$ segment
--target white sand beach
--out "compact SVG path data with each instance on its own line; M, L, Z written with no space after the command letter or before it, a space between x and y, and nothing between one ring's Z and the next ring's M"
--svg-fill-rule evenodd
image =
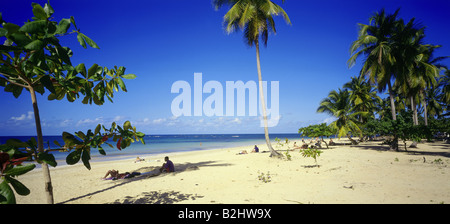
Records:
M161 166L166 155L144 156L145 161L136 163L131 159L116 161L91 162L92 170L87 170L81 163L73 166L61 166L50 169L54 191L55 203L93 204L110 203L145 203L168 204L176 203L195 204L215 204L219 203L232 204L251 204L256 203L293 204L364 203L389 204L393 203L450 204L450 145L440 142L419 144L417 148L399 152L388 151L388 146L377 142L369 142L354 146L331 146L323 152L317 160L319 166L315 166L314 158L303 158L298 149L289 152L292 157L291 162L285 159L269 158L269 153L252 153L237 155L240 150L252 151L253 146L167 154L175 165L176 172L154 176L147 172L157 169ZM27 196L16 196L18 204L46 203L41 170L36 169L18 178L21 182L31 189L31 194ZM136 171L144 174L129 179L114 180L101 180L109 169L115 169L122 173ZM270 173L271 181L266 183L257 178L262 173ZM267 145L258 145L261 151L267 150Z

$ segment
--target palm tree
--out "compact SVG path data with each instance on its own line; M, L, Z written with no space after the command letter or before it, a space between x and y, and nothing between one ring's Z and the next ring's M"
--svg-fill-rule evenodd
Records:
M425 114L426 113L425 118L428 115L435 117L433 116L440 116L443 110L441 103L439 101L440 93L440 89L436 87L432 87L425 90L424 99L426 105L424 109ZM425 121L427 122L427 118Z
M439 76L439 72L441 68L446 67L439 64L438 62L448 57L433 57L433 51L442 46L438 45L421 45L420 49L414 72L416 72L419 76L419 95L422 100L422 105L424 108L424 117L425 125L428 126L428 103L431 104L432 110L430 111L433 115L440 110L437 105L437 101L432 97L427 96L426 94L433 94L433 90L438 84L437 80Z
M393 42L392 49L396 62L394 65L396 74L396 80L395 87L399 93L404 95L407 101L410 100L409 104L413 113L413 121L414 125L418 125L415 97L418 95L420 88L421 77L420 73L415 71L416 65L418 61L418 57L421 53L422 46L421 43L424 36L424 27L419 28L412 18L406 25L402 19L397 20L395 31L392 36Z
M450 70L448 69L446 69L443 76L439 78L439 85L441 89L442 92L439 97L441 102L444 107L445 111L446 111L444 116L449 114L450 108Z
M390 98L391 110L393 120L396 120L396 115L394 99L394 93L392 87L391 79L396 77L393 68L395 60L392 50L394 44L392 38L395 32L397 20L396 18L399 11L399 9L393 14L387 15L383 8L378 14L378 12L369 18L369 25L363 24L358 24L360 28L359 31L358 39L352 43L350 50L352 55L348 61L350 67L354 65L356 61L356 59L362 55L366 55L360 75L364 76L369 75L370 82L377 84L379 92L383 92L387 85Z
M344 84L343 88L349 90L351 102L355 108L356 111L367 112L369 116L372 115L373 117L376 105L381 103L381 98L377 94L376 90L362 76L357 77L351 77L351 81ZM366 118L360 115L359 120L362 124Z
M329 93L328 97L322 100L317 110L318 113L327 113L337 118L337 120L331 123L330 122L330 127L338 131L338 137L347 136L352 143L353 144L357 144L357 142L351 138L350 133L362 135L362 132L359 126L361 124L358 120L358 116L364 116L368 114L368 112L355 111L355 107L351 103L350 91L346 90L339 89L338 92L333 90Z
M256 49L256 57L259 85L260 99L263 113L265 137L268 148L271 152L270 156L277 156L281 155L273 149L270 142L268 130L268 125L265 102L264 98L262 81L260 61L259 41L260 37L266 47L267 45L269 31L276 33L275 22L272 15L278 16L277 15L281 14L287 23L291 24L290 20L286 12L278 5L269 0L213 0L213 5L215 6L216 10L225 5L231 6L229 10L224 17L224 24L226 24L226 32L231 33L241 28L244 32L244 40L250 47L254 45Z

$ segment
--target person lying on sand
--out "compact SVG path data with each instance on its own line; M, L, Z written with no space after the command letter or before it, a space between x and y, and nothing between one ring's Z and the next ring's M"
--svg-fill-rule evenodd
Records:
M172 161L170 161L168 156L166 156L165 159L166 163L164 163L160 169L160 173L162 173L164 171L170 173L170 172L174 172L175 170L174 165Z
M135 162L135 163L143 161L144 161L146 160L142 158L142 159L139 157L138 156L134 162Z
M138 172L133 172L131 173L127 172L123 173L119 173L119 172L120 171L112 169L114 170L108 170L104 177L102 178L105 180L113 180L129 178L133 177L141 174ZM111 177L108 178L109 174Z
M299 149L303 148L299 146L298 146L295 141L292 149L292 150ZM303 145L305 144L304 140L302 140L304 144Z
M303 143L301 147L301 149L307 149L308 148L308 144L302 139L302 143Z
M248 154L246 150L241 150L240 152L235 155L237 155Z

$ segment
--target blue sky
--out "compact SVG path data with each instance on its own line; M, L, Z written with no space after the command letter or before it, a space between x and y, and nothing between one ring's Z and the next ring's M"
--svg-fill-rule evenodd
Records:
M72 60L73 64L84 63L89 67L95 63L106 67L126 66L126 73L137 74L137 79L126 81L128 92L114 93L114 103L107 102L102 106L82 104L80 99L72 103L65 101L47 101L47 94L38 97L44 135L59 135L64 131L74 132L80 130L94 129L98 122L108 126L114 121L120 124L128 120L141 131L147 134L250 133L264 133L257 117L247 116L221 117L217 116L185 117L173 117L171 110L171 102L178 94L171 93L171 85L178 80L185 80L193 86L194 73L199 72L203 73L203 83L212 80L220 82L225 88L225 81L257 81L255 49L245 45L241 32L228 35L223 28L222 23L226 8L215 11L210 0L170 1L157 0L141 1L102 1L84 0L70 1L54 0L50 2L55 11L55 21L74 16L78 27L100 46L100 50L91 48L85 49L78 45L75 35L62 37L63 44L70 47L74 53ZM367 23L370 16L384 7L390 13L401 7L399 16L406 21L414 17L426 27L426 43L443 45L436 53L436 57L450 55L450 18L448 14L450 1L387 0L383 1L334 1L330 0L302 1L287 0L283 5L280 1L274 1L283 7L290 17L292 25L287 25L281 17L276 18L277 35L270 34L267 48L261 47L262 78L267 81L279 81L279 111L281 118L278 125L268 130L273 133L296 133L299 127L331 120L328 115L315 113L319 103L331 90L339 88L360 70L360 61L350 70L346 63L350 56L348 47L357 37L357 23ZM0 97L3 107L0 111L0 135L35 135L34 121L29 93L24 91L17 100L9 93L0 90ZM0 9L4 20L22 25L25 20L32 18L31 1L16 0L3 3ZM43 5L46 1L34 0ZM203 100L210 95L204 93Z

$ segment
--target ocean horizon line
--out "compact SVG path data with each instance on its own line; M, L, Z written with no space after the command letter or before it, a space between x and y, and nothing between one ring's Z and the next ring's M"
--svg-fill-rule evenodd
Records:
M263 135L266 133L213 133L209 134L205 133L195 133L191 134L145 134L145 136L164 136L183 135ZM38 137L35 135L0 135L0 137ZM296 134L300 134L298 133L291 133L285 132L287 133L269 133L269 136L272 135L288 134L291 135ZM50 137L59 137L63 135L55 135L51 134L49 135L43 135L45 138L45 136Z

